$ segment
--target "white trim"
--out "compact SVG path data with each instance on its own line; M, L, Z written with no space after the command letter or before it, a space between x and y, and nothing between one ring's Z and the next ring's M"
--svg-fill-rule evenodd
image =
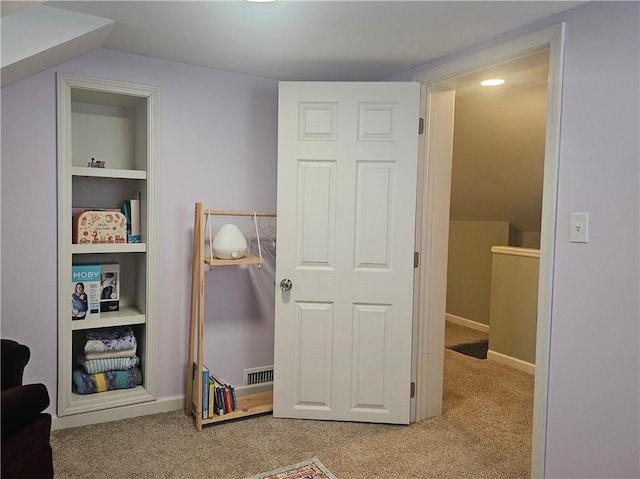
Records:
M445 320L455 324L459 325L475 330L487 333L489 332L490 326L485 324L462 317L447 313L445 315Z
M536 258L540 258L540 249L535 249L518 247L506 246L493 246L490 251L495 254L509 255L512 256L519 256Z
M450 62L413 75L413 80L423 83L439 83L442 87L454 89L454 84L442 84L446 80L451 80L464 74L468 74L491 66L533 53L545 48L552 41L559 30L563 29L564 24L554 27L550 27L495 47Z
M159 93L158 87L58 73L57 78L58 198L57 202L58 216L58 384L56 411L58 416L82 415L93 412L111 417L111 409L155 402L157 398L157 348L158 338L157 325L158 251L156 239L159 235L158 178ZM144 384L135 388L109 391L93 395L80 395L72 393L72 331L80 327L70 322L67 303L61 299L71 282L71 266L75 254L90 253L129 253L144 252L144 264L136 281L143 283L143 287L137 288L137 303L142 313L117 320L115 324L144 324L144 345L139 344L139 350L144 347L143 372ZM75 175L140 180L145 182L145 221L143 232L149 240L144 244L131 245L127 244L91 246L72 245L71 236L72 179ZM71 128L72 120L71 104L78 99L73 95L90 96L98 95L102 103L143 109L137 120L145 119L144 135L136 140L139 146L144 144L144 149L136 153L136 160L128 174L120 169L108 169L87 173L87 168L73 167Z
M431 112L431 100L437 100L437 95L444 93L455 93L454 82L455 78L544 49L549 47L548 99L543 188L540 270L539 276L536 351L537 370L534 393L533 428L531 470L531 478L544 477L546 446L547 412L553 278L553 267L555 255L556 215L560 136L565 26L561 24L522 37L414 75L413 79L422 83L422 88L430 92L429 103L421 108L421 113L428 122L427 129L435 128L430 124L436 117ZM439 273L439 259L447 250L433 248L434 230L430 226L437 211L430 211L431 206L422 214L421 235L418 244L423 264L427 265L420 274L418 325L417 377L416 420L425 419L423 412L433 410L431 402L436 400L434 391L442 391L442 378L443 360L438 354L440 338L435 323L443 324L444 314L440 314L440 303L446 300L434 295L429 286L438 286L434 281ZM427 148L420 160L427 163L422 180L426 186L417 201L429 201L430 186L446 180L433 178L433 173L438 167L430 164L431 151L437 141L427 138ZM433 364L421 367L420 363L426 359ZM447 232L446 228L437 232L442 235ZM441 171L447 166L440 165Z
M534 375L536 369L535 364L530 363L495 351L489 349L487 352L487 360L489 360L509 366L513 368Z
M552 29L544 30L549 34L548 42L550 47L549 60L549 79L543 187L539 274L539 284L536 346L536 375L534 391L533 432L532 443L531 478L545 477L548 390L553 290L553 272L555 259L556 215L560 145L560 133L562 102L565 26L564 23Z
M416 220L419 235L415 243L419 248L422 266L419 272L419 280L416 284L418 300L417 324L416 378L415 422L442 414L444 347L445 322L428 318L444 318L446 313L446 284L449 225L449 211L453 142L453 117L455 102L455 92L437 87L422 85L421 115L427 120L419 164L420 177L417 200L421 203L420 216ZM443 121L432 121L436 118L443 118Z
M83 426L114 421L152 414L170 412L185 409L185 403L186 397L183 395L164 398L150 402L99 411L95 411L67 416L62 417L52 414L52 430ZM238 396L273 390L273 382L252 385L235 387Z
M128 406L61 417L52 414L52 430L83 426L114 421L152 414L175 411L184 409L185 396L182 395L145 403Z

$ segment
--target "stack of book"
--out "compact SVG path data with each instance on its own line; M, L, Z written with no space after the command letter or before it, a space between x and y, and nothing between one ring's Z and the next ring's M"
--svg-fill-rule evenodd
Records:
M237 410L237 403L236 394L234 386L221 380L215 375L211 373L207 367L203 364L202 373L202 407L200 412L202 419L212 419L215 414L221 416ZM193 377L192 410L196 415L197 389L195 373L198 367L194 362L193 367L194 376Z
M209 380L209 401L213 408L213 413L209 412L209 418L212 418L214 413L221 416L223 415L237 410L237 400L234 386L221 380L215 375L211 374Z

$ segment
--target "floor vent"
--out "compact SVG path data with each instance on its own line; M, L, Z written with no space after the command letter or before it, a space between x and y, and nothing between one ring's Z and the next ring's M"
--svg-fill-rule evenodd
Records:
M244 376L244 380L243 385L249 385L273 382L273 365L270 366L265 366L256 368L246 369L243 372Z

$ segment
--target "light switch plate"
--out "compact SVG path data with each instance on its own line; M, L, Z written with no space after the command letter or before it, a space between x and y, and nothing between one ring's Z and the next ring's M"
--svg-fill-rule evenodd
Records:
M588 213L570 213L570 242L579 243L588 243Z

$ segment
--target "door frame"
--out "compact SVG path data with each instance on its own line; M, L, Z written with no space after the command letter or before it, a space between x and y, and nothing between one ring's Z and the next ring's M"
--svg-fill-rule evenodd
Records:
M544 477L546 442L551 322L553 294L553 268L555 255L556 217L562 95L565 25L561 24L415 74L412 79L421 83L421 117L425 119L426 126L419 159L416 223L416 246L421 258L421 267L417 270L414 294L414 320L415 344L413 379L416 383L416 395L412 410L412 422L442 414L444 343L444 314L446 307L446 282L451 173L451 143L453 124L453 97L455 93L454 81L458 77L547 48L549 52L548 96L543 185L538 305L531 469L531 477Z

